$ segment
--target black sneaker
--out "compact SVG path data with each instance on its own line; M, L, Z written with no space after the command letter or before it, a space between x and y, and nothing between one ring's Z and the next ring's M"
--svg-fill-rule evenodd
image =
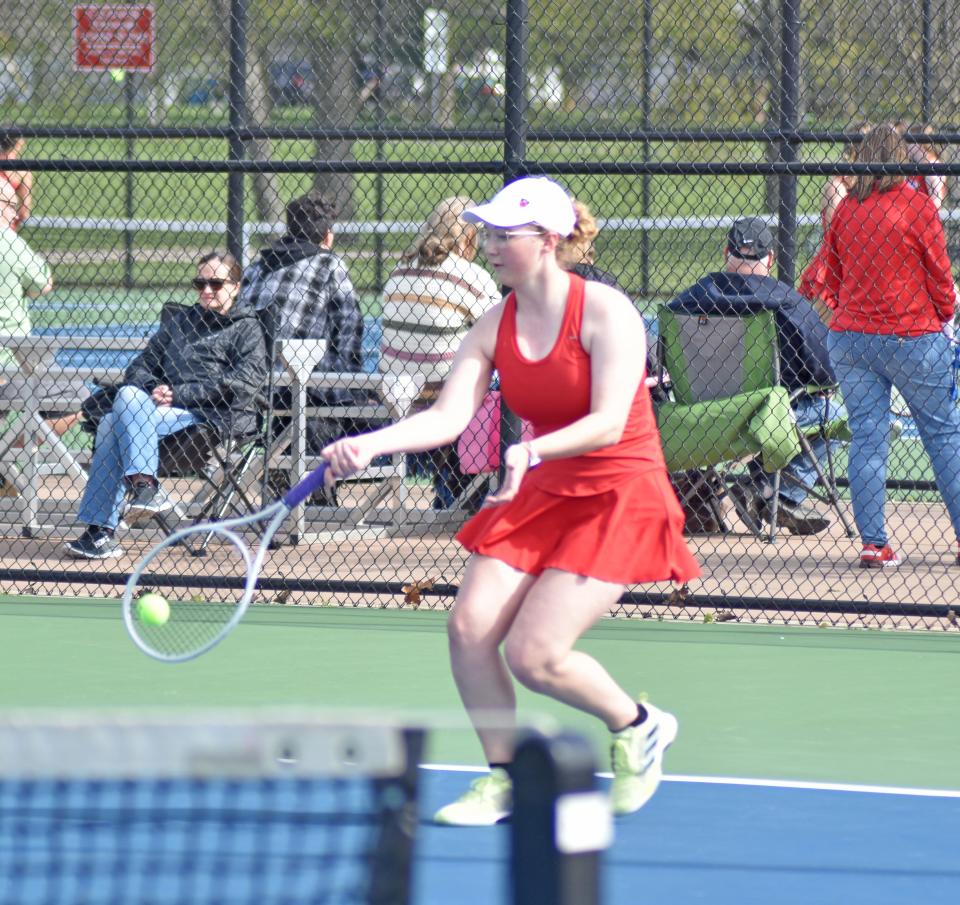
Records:
M831 523L830 519L826 517L810 506L804 503L797 504L781 497L779 503L777 511L777 524L788 529L791 534L798 535L811 535L819 533L827 529ZM764 513L765 520L769 522L771 513L769 503L768 503Z
M141 483L134 486L130 494L124 514L124 520L130 526L141 524L149 521L157 515L173 509L173 503L160 486L146 483Z
M111 534L101 529L89 527L76 539L65 544L65 548L70 556L80 559L97 560L103 560L117 558L123 555L122 549Z

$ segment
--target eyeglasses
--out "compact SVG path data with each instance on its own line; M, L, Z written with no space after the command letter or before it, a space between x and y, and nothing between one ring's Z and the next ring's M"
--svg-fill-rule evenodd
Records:
M206 279L197 277L192 280L192 285L195 290L202 291L207 287L215 292L219 291L228 283L232 283L232 280L218 279Z
M480 229L478 232L478 243L481 248L486 247L490 242L503 243L507 243L516 238L533 237L541 237L547 234L543 230L521 229L514 230L496 229Z

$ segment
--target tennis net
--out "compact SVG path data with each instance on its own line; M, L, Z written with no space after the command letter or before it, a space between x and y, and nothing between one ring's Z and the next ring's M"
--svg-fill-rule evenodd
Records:
M341 722L313 714L222 713L128 718L101 714L48 715L0 714L0 905L346 905L411 905L418 815L418 771L426 730L357 720ZM583 758L588 747L560 739L560 756L554 759L547 739L531 737L520 745L510 880L505 885L515 902L590 905L596 902L597 867L596 834L583 838L584 809L596 804L591 763Z

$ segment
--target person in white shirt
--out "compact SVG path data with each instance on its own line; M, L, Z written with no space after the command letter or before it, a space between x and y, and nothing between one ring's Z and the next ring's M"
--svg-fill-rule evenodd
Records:
M501 301L501 293L491 275L477 263L478 237L477 226L462 219L463 212L474 204L469 197L454 196L443 199L430 214L416 242L403 256L399 265L388 278L383 291L382 338L379 365L380 372L395 374L423 374L427 380L415 409L435 400L448 373L463 337L484 312ZM434 509L451 508L465 484L454 445L449 445L431 454L431 468L435 492Z

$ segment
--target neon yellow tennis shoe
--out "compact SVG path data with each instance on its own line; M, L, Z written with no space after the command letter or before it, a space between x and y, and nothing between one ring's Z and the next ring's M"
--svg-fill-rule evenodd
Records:
M512 810L512 782L507 772L501 768L495 768L489 773L473 781L469 789L455 801L439 809L434 816L434 823L457 826L486 826L498 823L510 815Z
M611 809L615 815L631 814L646 804L659 786L662 776L663 758L666 750L675 739L678 731L678 721L675 716L644 702L648 717L642 724L613 733L611 748L613 779L610 791Z

